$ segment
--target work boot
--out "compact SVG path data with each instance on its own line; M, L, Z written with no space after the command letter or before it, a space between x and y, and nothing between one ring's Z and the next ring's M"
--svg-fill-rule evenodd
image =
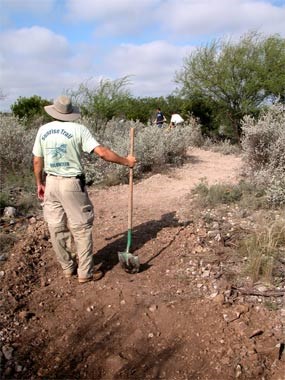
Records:
M81 284L92 281L96 281L100 280L103 276L104 275L102 271L98 270L97 270L95 271L94 271L93 275L89 277L82 278L78 278L79 283Z
M65 278L71 278L73 276L77 275L77 266L77 265L73 267L75 268L71 268L68 270L66 270L62 273L64 273Z

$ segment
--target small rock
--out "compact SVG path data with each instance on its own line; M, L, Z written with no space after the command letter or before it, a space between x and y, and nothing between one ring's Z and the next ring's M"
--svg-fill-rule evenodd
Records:
M206 278L210 276L210 272L212 271L209 270L204 270L202 274L201 275L202 278Z
M239 363L236 368L235 375L236 378L239 378L242 374L242 367Z
M224 303L224 295L222 294L217 294L213 299L214 302L221 305Z
M122 356L117 355L113 355L106 358L105 365L106 363L106 369L108 376L108 378L112 376L109 375L114 375L118 373L124 366L126 364L126 360L121 357ZM112 377L113 379L113 376Z
M14 351L13 347L6 345L5 344L2 348L2 351L6 360L11 360L13 355L13 351Z
M15 208L13 207L5 207L4 210L4 217L8 218L12 218L16 216L17 212Z
M149 309L151 312L155 312L157 309L157 305L154 304L150 306Z
M154 336L154 334L153 333L149 333L148 336L148 338L153 338Z
M35 217L31 217L29 220L30 225L31 224L35 224L37 221Z
M17 364L16 363L15 369L17 373L22 372L23 368L21 365Z
M268 290L268 287L262 284L258 284L260 285L255 286L255 289L260 292L264 292Z
M214 299L216 296L217 298L217 296L219 293L217 291L209 295L210 300L211 299Z
M213 231L208 231L207 233L208 237L213 238L214 238L220 233L219 230L211 230Z
M26 311L24 310L20 312L19 312L18 316L21 321L26 320L24 319L28 319L28 314L30 314Z
M263 334L263 330L259 329L258 329L254 331L250 334L249 339L250 339L252 338Z

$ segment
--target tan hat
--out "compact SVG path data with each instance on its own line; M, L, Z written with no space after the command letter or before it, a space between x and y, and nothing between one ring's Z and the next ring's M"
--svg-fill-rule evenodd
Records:
M63 121L74 121L80 117L80 112L78 108L73 106L69 97L65 96L59 96L58 98L54 100L54 104L53 105L45 106L44 108L47 113L54 118Z

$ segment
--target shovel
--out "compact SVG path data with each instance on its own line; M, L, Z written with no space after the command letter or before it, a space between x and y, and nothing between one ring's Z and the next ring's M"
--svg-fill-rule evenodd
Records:
M124 270L129 273L138 273L140 268L139 258L131 253L130 252L132 241L132 222L133 200L133 168L130 168L129 177L129 188L128 211L128 221L127 242L127 246L126 251L118 253L118 258L121 265ZM134 128L130 128L130 155L133 155L134 151Z

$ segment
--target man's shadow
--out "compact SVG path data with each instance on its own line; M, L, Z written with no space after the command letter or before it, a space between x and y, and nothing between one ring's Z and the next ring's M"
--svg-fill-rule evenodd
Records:
M161 216L161 220L151 220L134 227L132 230L132 240L131 253L135 252L145 245L149 241L156 238L159 231L167 227L179 227L183 228L185 224L179 222L175 216L176 212L171 212ZM127 237L127 232L125 233L112 236L107 239L110 240L119 237L118 239L108 244L97 252L94 257L95 265L100 265L100 269L106 272L112 269L119 262L117 253L126 251ZM163 247L160 251L155 253L146 263L141 263L140 267L140 271L147 270L151 265L149 264L154 258L159 256L167 247ZM175 237L174 237L167 246L169 246L174 241Z

